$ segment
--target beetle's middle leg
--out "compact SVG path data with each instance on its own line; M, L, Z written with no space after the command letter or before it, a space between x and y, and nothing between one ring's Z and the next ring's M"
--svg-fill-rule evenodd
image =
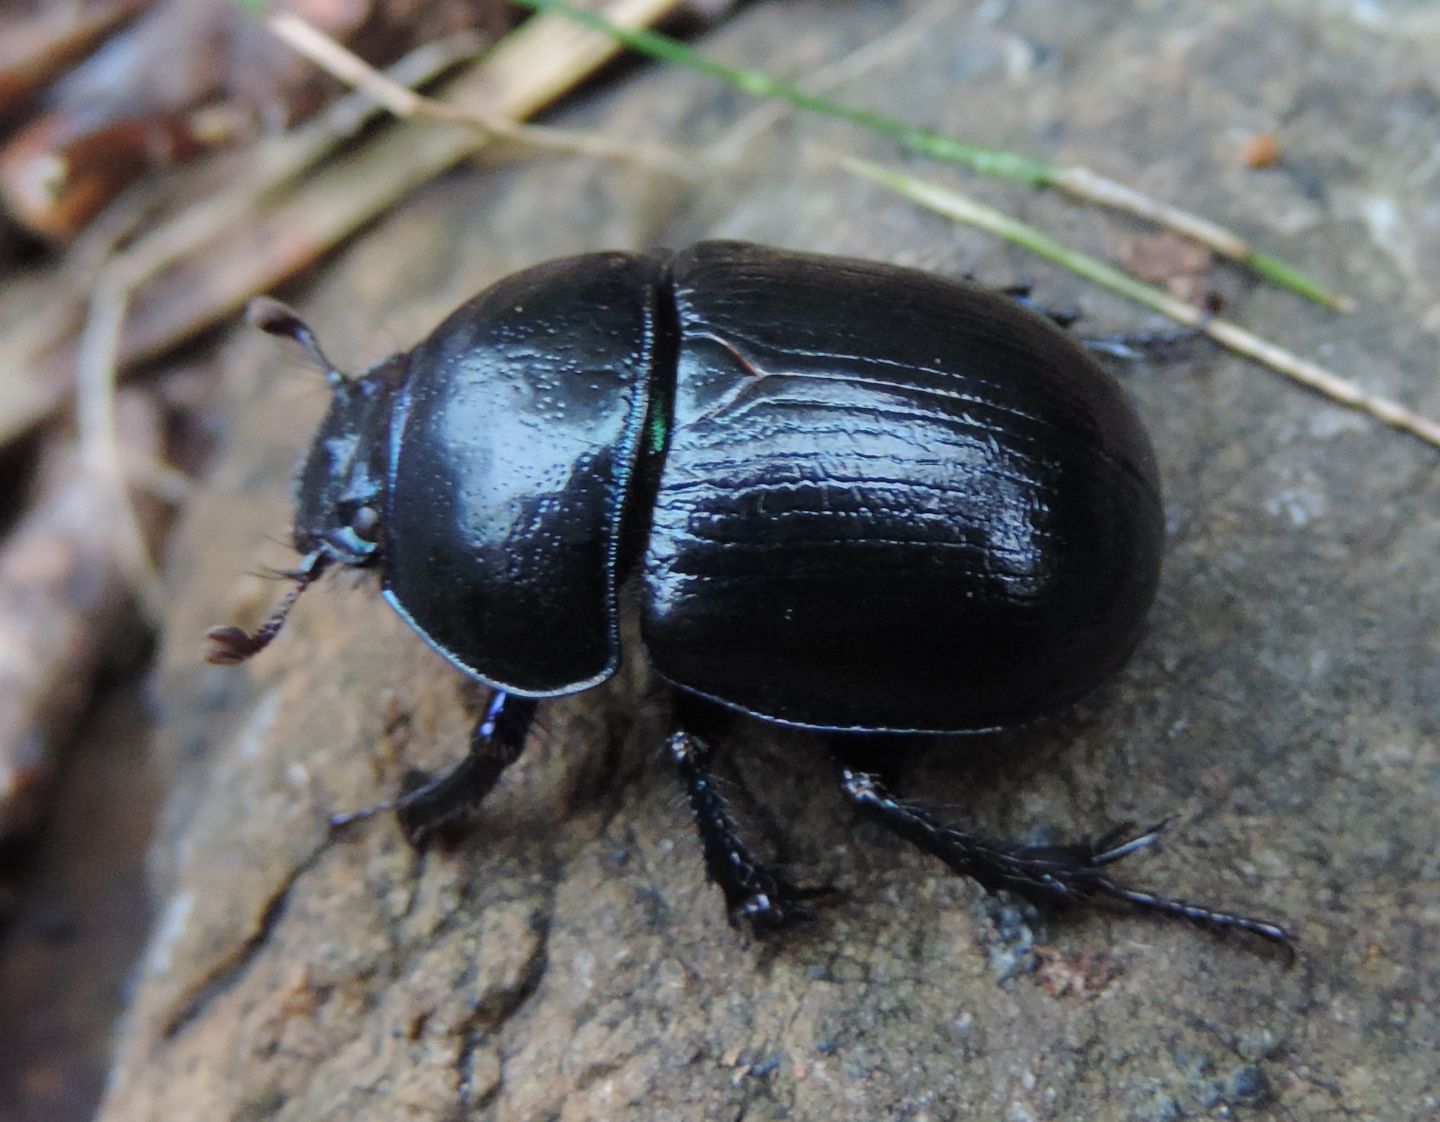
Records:
M706 742L682 728L670 736L666 746L685 787L701 841L707 873L723 892L731 925L746 921L757 935L764 935L814 918L814 912L802 901L833 892L829 887L798 887L773 867L757 862L742 839L711 774L712 750Z
M505 769L519 758L534 717L538 701L497 690L491 698L483 717L477 722L471 733L469 754L451 768L392 801L330 819L332 827L340 827L383 811L395 811L403 832L412 845L421 849L437 831L473 812L495 786Z

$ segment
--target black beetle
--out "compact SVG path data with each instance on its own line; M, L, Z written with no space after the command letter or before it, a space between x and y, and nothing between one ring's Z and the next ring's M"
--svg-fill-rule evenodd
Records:
M301 342L326 369L335 395L297 483L295 589L260 631L212 630L212 661L240 662L272 639L297 594L331 565L376 569L388 602L442 655L496 692L461 764L392 804L413 843L480 802L521 750L538 701L599 685L619 663L622 590L633 591L645 658L681 692L774 722L827 731L843 746L878 734L975 732L1022 722L1074 700L1120 668L1136 645L1158 581L1164 528L1155 461L1144 429L1115 381L1061 328L1004 293L885 264L712 241L673 254L600 253L552 261L506 278L459 309L422 343L352 380L332 369L305 324L278 304L263 305L260 326ZM931 812L893 797L874 773L852 764L840 770L846 798L960 873L1045 903L1109 898L1219 929L1241 929L1289 947L1282 926L1122 887L1104 867L1156 841L1160 828L1070 845L1028 846L992 841L941 825ZM766 932L811 916L805 890L750 856L709 777L710 749L690 728L678 727L669 743L697 819L708 871L724 892L732 919Z

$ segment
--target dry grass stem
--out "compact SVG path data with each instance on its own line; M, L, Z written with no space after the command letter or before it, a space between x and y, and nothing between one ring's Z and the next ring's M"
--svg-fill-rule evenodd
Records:
M1305 359L1229 321L1207 317L1207 313L1088 255L1081 253L1005 213L985 205L955 189L855 158L843 157L839 163L849 171L883 185L946 217L984 230L1049 259L1086 278L1130 298L1155 311L1188 326L1196 327L1225 348L1251 359L1340 404L1361 411L1436 448L1440 448L1440 424L1393 400L1365 391L1354 382Z
M1179 207L1160 201L1130 186L1108 178L1083 167L1069 166L1058 169L1052 186L1079 199L1132 215L1189 238L1238 263L1256 268L1265 275L1289 270L1259 253L1243 238L1219 224ZM1348 296L1311 293L1332 310L1347 313L1354 311L1354 300Z
M267 20L271 31L299 53L335 77L371 97L392 114L403 119L419 118L458 124L529 146L639 164L686 180L696 177L697 166L709 162L704 156L638 140L611 138L592 133L525 124L494 114L485 114L424 96L386 76L325 33L294 14L280 13Z

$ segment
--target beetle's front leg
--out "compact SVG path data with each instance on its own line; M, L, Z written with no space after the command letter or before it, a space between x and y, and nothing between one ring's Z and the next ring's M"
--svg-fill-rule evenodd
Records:
M701 841L707 873L723 892L731 926L747 921L756 935L765 935L814 918L814 913L802 901L834 891L827 887L797 887L774 868L757 862L741 838L710 773L712 751L704 741L683 729L671 734L667 747L684 784Z
M1294 953L1292 937L1284 927L1271 922L1126 887L1108 877L1105 867L1157 842L1165 822L1126 839L1123 831L1112 831L1096 841L1054 846L1029 846L993 841L941 824L925 808L896 799L875 775L844 767L840 784L850 803L880 820L895 833L988 889L1006 889L1042 905L1062 906L1102 898L1117 900L1135 908L1177 918L1219 931L1236 930L1248 932Z
M537 707L537 700L497 691L490 700L485 714L472 730L469 754L447 771L402 796L396 803L397 818L408 840L417 848L422 847L439 829L475 811L496 784L502 774L521 754Z
M468 755L450 769L392 801L330 819L335 829L383 811L394 810L408 841L417 848L422 848L437 831L474 811L494 787L505 769L520 756L537 707L537 700L497 691L489 702L485 715L473 727Z

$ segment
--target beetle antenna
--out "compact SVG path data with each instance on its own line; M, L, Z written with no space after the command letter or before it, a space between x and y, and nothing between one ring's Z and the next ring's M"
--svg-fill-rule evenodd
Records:
M235 625L217 626L207 631L206 636L210 644L205 656L207 662L218 665L234 665L247 660L265 648L281 630L291 609L300 596L320 574L325 566L317 553L306 559L302 566L283 575L295 581L294 585L262 626L251 632Z
M299 344L321 368L331 386L338 386L347 380L325 354L312 330L294 310L273 298L262 296L252 299L247 307L246 316L249 323L267 333L288 338Z

